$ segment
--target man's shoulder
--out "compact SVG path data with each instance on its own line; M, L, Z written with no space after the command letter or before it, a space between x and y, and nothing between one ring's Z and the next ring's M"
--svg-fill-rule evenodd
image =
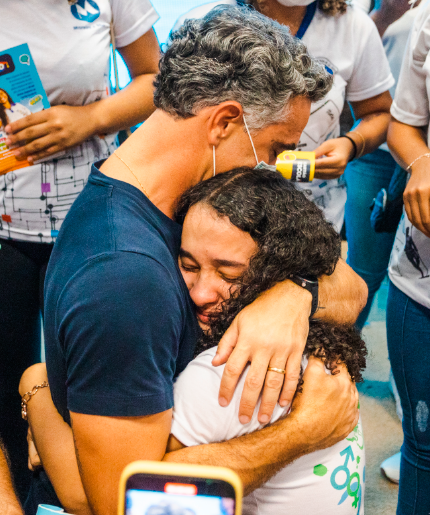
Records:
M82 262L78 268L70 270L68 276L64 276L61 270L47 276L46 287L48 301L53 287L56 292L55 297L58 305L62 305L66 310L71 303L80 303L80 296L94 296L95 301L103 299L104 302L120 303L121 299L135 297L137 302L143 303L150 302L153 295L165 299L169 307L173 304L181 303L182 292L178 286L178 280L170 267L156 259L152 255L141 252L121 251L113 251L95 255ZM61 286L61 290L57 286Z

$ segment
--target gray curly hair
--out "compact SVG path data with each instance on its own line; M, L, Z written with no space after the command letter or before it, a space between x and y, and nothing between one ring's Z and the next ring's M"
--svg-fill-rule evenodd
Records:
M223 5L216 7L200 20L187 20L177 31L170 34L169 43L160 60L160 71L156 78L154 100L155 106L177 117L186 118L196 115L203 108L217 105L228 100L234 100L242 104L250 129L258 130L284 120L290 99L299 96L306 96L312 101L317 101L324 97L331 88L333 79L322 64L310 56L304 44L292 36L286 27L248 8Z

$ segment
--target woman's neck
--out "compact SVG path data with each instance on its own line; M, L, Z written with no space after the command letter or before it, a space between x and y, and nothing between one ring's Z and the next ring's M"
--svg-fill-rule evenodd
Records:
M256 8L263 14L275 20L284 25L288 26L292 35L296 35L306 14L307 6L284 6L275 0L263 0L257 2Z

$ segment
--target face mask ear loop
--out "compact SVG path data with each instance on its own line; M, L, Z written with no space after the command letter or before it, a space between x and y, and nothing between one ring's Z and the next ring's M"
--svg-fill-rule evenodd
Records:
M215 146L213 146L213 177L215 177L216 173L216 167L215 150Z
M258 159L254 144L251 136L248 127L245 116L243 113L243 118L244 124L250 140L253 150L256 161L257 166L259 162Z

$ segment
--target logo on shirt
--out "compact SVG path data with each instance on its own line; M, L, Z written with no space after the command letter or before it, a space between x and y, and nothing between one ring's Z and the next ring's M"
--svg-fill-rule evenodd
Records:
M71 12L76 19L90 23L96 20L100 15L100 8L94 0L78 0L75 4L71 6Z
M8 54L2 54L4 55L0 55L0 76L5 75L9 73L11 73L15 70L15 66L13 62L12 57Z

